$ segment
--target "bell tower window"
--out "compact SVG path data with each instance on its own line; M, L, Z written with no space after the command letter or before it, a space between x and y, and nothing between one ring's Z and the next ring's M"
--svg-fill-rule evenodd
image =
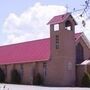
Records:
M72 30L72 24L69 20L67 21L66 21L65 25L65 29L68 30Z
M54 31L59 31L59 24L55 24L54 27Z

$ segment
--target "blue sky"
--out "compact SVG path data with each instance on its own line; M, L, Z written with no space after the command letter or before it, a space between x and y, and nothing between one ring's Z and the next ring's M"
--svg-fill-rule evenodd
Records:
M14 12L18 14L22 12L24 12L22 11L28 8L28 7L33 6L36 2L40 2L45 5L52 5L50 4L57 5L64 5L64 6L68 5L69 9L78 8L76 9L81 8L81 4L82 6L84 2L84 0L77 0L79 1L73 0L2 0L0 3L0 13L1 11L0 18L0 22L2 19L3 21L5 17L8 16L9 13Z
M9 32L7 31L8 32L3 31L3 26L5 23L6 21L8 23L9 21L9 24L6 25L10 25L10 24L11 21L9 20L14 20L9 17L12 16L14 17L16 14L17 17L21 15L27 11L29 7L30 8L34 7L37 2L39 2L43 5L41 6L45 5L48 6L49 5L64 6L68 6L68 11L72 11L74 7L75 8L78 9L82 8L83 3L84 5L84 0L77 0L79 1L73 0L2 0L0 3L0 31L1 29L0 33L1 31L0 36L1 39L0 42L1 45L5 43L5 44L14 43L9 41L8 43L8 41L7 34L5 34ZM13 14L13 15L10 14L14 13Z

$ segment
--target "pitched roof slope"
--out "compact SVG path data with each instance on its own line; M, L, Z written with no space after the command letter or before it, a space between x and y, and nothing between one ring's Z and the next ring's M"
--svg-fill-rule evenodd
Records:
M90 50L90 42L89 41L83 32L79 32L81 33L76 33L75 35L75 39L76 43L81 37L85 43Z
M0 47L0 64L4 64L19 63L24 63L25 61L25 63L29 62L44 61L48 60L49 59L50 51L50 39L44 39L40 40L32 41L22 43L9 45L3 46Z
M84 32L79 32L81 33L76 33L75 36L75 41L76 41L80 38L83 33Z
M58 24L65 21L69 16L72 17L72 18L75 23L76 26L77 24L75 20L74 20L70 13L66 13L66 14L55 16L46 24Z
M48 39L34 40L36 41L30 41L22 43L15 44L3 46L0 46L0 64L5 64L20 63L24 63L33 62L42 61L46 61L50 59L50 38L46 38ZM79 39L81 34L83 33L78 33L76 34L75 35L75 40L76 42L78 38Z

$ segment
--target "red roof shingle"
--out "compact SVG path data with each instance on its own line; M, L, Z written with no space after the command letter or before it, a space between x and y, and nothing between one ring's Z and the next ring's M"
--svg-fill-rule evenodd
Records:
M19 63L24 63L25 61L25 63L29 62L44 61L48 60L50 56L50 39L44 39L40 40L32 41L16 44L3 46L0 47L0 64L4 64Z

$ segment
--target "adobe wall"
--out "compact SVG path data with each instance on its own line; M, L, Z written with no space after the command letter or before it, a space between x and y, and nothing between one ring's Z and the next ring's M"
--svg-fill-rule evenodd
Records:
M34 75L34 69L36 73L40 73L43 76L44 75L43 62L39 62L37 63L35 62L35 63L24 63L24 64L8 64L8 65L0 65L0 67L4 72L6 77L5 79L5 82L7 82L7 83L11 83L11 72L13 69L16 69L20 73L21 78L22 79L21 82L22 84L33 84L33 75ZM7 70L6 70L6 67L7 67ZM38 64L37 66L36 64ZM36 70L35 69L36 69Z
M74 86L75 84L75 45L74 47L75 43L74 36L73 37L74 33L74 32L66 30L64 30L60 31L55 33L55 31L53 35L52 33L52 39L51 46L52 44L51 49L52 47L51 54L51 58L49 62L48 63L47 73L46 80L45 84L51 86ZM54 38L57 33L59 33L60 37L59 40L60 38L60 48L57 50L55 47L55 38Z

